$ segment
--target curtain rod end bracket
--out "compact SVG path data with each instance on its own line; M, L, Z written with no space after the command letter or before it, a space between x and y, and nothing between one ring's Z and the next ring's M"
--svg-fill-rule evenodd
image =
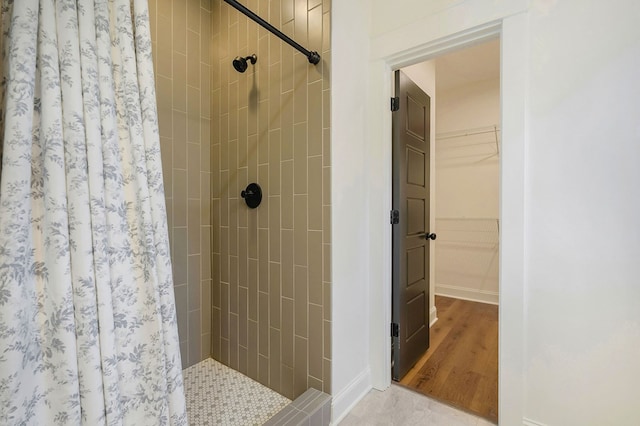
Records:
M309 51L308 60L310 64L316 65L320 62L321 58L317 51L311 51L310 53Z

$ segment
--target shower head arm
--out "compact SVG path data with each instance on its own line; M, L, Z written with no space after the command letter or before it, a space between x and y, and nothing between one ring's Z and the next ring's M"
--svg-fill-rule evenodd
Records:
M317 51L309 51L280 31L268 22L241 4L236 0L223 0L228 4L245 15L282 40L305 55L310 63L314 65L319 64L321 58Z

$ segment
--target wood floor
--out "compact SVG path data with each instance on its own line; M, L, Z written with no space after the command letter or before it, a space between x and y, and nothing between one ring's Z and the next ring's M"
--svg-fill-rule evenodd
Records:
M475 414L497 423L498 419L498 306L436 296L436 306L439 319L431 329L430 340L430 348L399 383L411 389Z

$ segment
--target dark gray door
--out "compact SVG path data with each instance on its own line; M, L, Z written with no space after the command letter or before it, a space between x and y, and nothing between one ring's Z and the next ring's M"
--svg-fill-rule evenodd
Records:
M399 109L393 113L393 209L398 211L398 223L393 225L393 241L392 334L398 334L393 337L392 359L393 363L392 374L393 380L400 380L419 359L429 346L429 237L436 238L429 234L429 187L430 97L425 93L401 71L395 71L395 96L399 98Z

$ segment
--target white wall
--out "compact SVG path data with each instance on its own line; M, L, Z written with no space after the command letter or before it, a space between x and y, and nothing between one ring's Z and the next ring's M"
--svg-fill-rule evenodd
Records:
M438 98L437 133L440 134L490 125L500 124L500 79L497 77L492 79L468 83L441 91ZM493 212L497 213L497 204L490 206Z
M441 91L438 97L436 149L436 212L437 252L435 262L435 294L497 304L499 300L498 282L499 210L500 79L495 78L466 84Z
M640 25L640 1L591 2L571 1L537 2L531 12L530 89L530 141L527 158L528 177L527 228L527 297L525 378L527 386L526 416L548 424L640 424L637 384L640 379L640 228L637 223L640 213L640 101Z
M366 118L366 104L367 80L363 71L369 56L368 45L368 32L369 24L366 2L362 0L334 1L331 8L332 32L332 63L341 65L332 67L331 131L332 231L332 355L332 392L334 413L345 413L371 386L369 351L369 266L370 248L368 202L368 188L364 180L370 171L367 159Z
M389 135L388 105L390 64L406 65L420 52L435 53L440 45L447 47L498 22L502 30L503 160L501 177L503 236L501 249L500 414L501 424L530 424L528 418L540 424L637 424L640 419L635 387L640 380L640 308L640 261L640 232L636 222L640 214L640 166L640 101L640 25L640 1L585 2L580 0L479 0L435 1L444 8L436 10L426 2L407 0L408 8L398 1L389 9L385 0L373 0L371 40L367 43L366 25L360 17L368 4L349 0L334 3L333 22L332 101L333 197L334 248L333 265L334 396L343 394L356 377L370 370L373 384L383 383L383 364L374 353L383 350L388 326L383 319L388 276L385 247L391 247L384 218L388 219L388 150L385 144ZM363 196L351 197L356 182ZM340 256L350 256L355 260L347 266ZM362 55L371 52L368 68ZM364 112L355 102L369 103ZM363 297L370 297L372 304L361 303Z
M430 184L430 208L429 214L430 220L429 229L432 233L436 228L436 143L435 139L436 131L436 74L435 61L427 61L409 66L401 70L426 93L430 96L431 107L430 110L430 151L429 155L430 163L430 174L429 178ZM437 319L437 312L435 304L436 280L434 267L429 267L429 300L430 324L433 325ZM437 246L431 243L429 255L429 264L434 266L436 259L436 254Z

